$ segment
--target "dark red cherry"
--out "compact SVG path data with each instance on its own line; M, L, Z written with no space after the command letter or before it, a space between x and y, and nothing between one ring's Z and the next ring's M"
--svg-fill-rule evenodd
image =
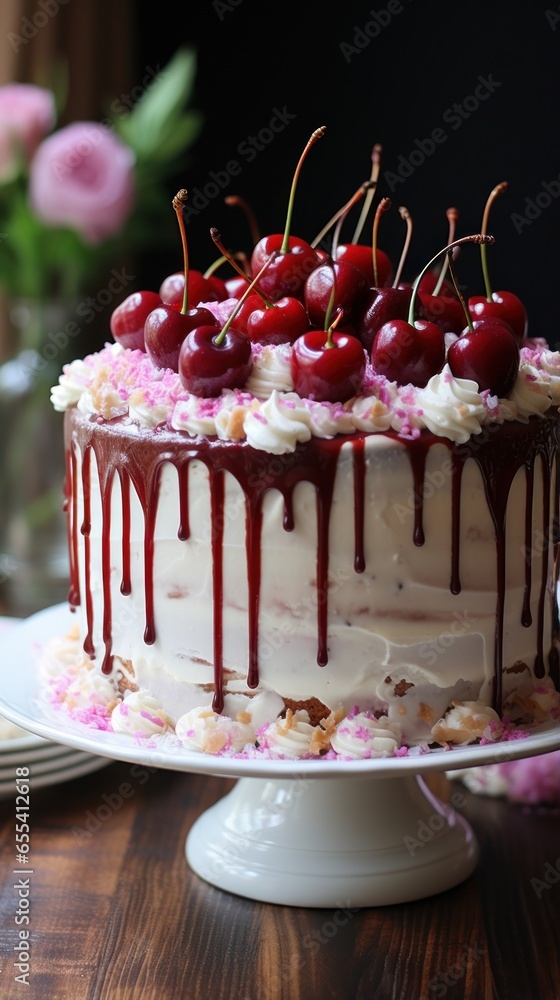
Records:
M503 398L509 394L515 383L518 373L520 353L516 337L510 326L497 317L490 316L473 320L473 331L466 327L449 348L447 355L448 364L455 377L472 380L478 384L480 391L489 390L491 394Z
M246 290L250 279L246 279L240 276L235 276L226 280L225 284L227 292L227 297L232 298L240 298Z
M270 345L291 344L307 330L309 325L307 313L304 304L296 298L285 296L278 300L272 306L267 306L259 296L260 301L251 311L246 320L246 332L252 342Z
M435 294L419 291L418 296L421 306L420 313L421 317L437 324L445 333L450 332L459 334L465 325L465 314L462 304L458 299L446 294Z
M519 344L527 336L527 315L525 307L521 301L514 293L507 291L492 292L491 302L484 296L476 296L469 298L468 303L469 312L473 319L479 319L492 316L501 319L511 327Z
M126 349L134 350L136 349L145 350L144 325L147 317L156 307L163 305L160 295L150 290L134 292L127 296L113 312L110 319L110 328L113 338Z
M256 244L251 257L252 276L256 275L266 262L276 253L275 259L258 284L274 302L286 295L294 297L302 297L305 283L309 275L319 263L319 258L315 249L307 242L297 237L289 236L287 252L281 250L284 239L283 234L274 234L263 238Z
M184 340L192 330L203 325L211 326L216 331L219 326L213 314L207 309L203 307L195 307L184 314L178 311L174 306L168 304L159 306L150 313L146 319L144 327L144 335L147 354L155 367L171 369L178 372L179 354Z
M439 282L440 276L440 272L432 270L425 273L420 280L418 287L418 291L427 294L433 294ZM457 297L452 282L445 278L443 281L439 294L456 299Z
M368 288L368 282L364 273L357 267L348 261L336 261L332 263L324 263L316 267L306 280L304 291L304 302L311 326L323 327L330 306L333 316L340 314L340 321L343 325L348 323L353 324L354 317L366 295ZM334 299L331 305L331 294L335 282Z
M366 294L363 305L356 318L356 332L369 356L374 338L380 327L390 320L398 319L407 320L412 293L412 285L396 287L369 288Z
M189 270L188 279L188 302L190 307L207 302L222 301L226 296L226 289L218 288L215 277L206 278L200 271ZM182 308L184 291L184 272L177 272L165 278L160 287L159 293L163 303L174 306L178 309Z
M435 324L423 319L415 320L413 324L401 319L387 321L378 331L374 339L371 352L371 361L375 371L400 385L412 384L417 387L424 387L432 376L441 370L445 360L445 343L443 331Z
M393 272L392 262L387 254L378 248L376 250L377 282L374 275L372 246L358 244L338 244L336 252L336 260L349 262L360 269L365 274L369 286L385 287L391 283Z
M213 326L204 326L193 329L186 338L181 348L178 367L181 383L188 391L198 396L209 397L218 396L225 389L243 388L252 369L252 358L251 343L247 335L231 326L225 332Z
M293 346L291 361L291 370L295 391L303 398L326 402L344 402L359 393L366 367L366 356L362 345L356 337L342 333L328 333L324 330L313 330L305 333L296 340Z

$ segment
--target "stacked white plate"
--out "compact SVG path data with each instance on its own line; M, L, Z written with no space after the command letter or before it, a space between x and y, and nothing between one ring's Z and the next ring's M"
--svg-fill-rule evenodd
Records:
M88 774L112 763L112 759L103 757L53 742L18 728L0 718L0 799L6 799L16 795L15 778L21 776L21 768L29 768L30 795L36 789L60 783Z

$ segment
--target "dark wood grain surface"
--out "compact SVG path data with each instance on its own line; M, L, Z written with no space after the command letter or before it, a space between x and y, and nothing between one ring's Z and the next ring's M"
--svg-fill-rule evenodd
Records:
M185 839L196 818L234 786L234 780L161 770L150 773L139 765L113 761L95 773L55 786L37 789L31 796L30 967L29 987L14 981L13 948L17 941L15 880L15 798L0 802L2 889L0 908L0 997L5 1000L26 996L38 1000L207 1000L390 1000L460 1000L557 1000L560 996L560 879L539 890L538 882L560 862L560 811L532 809L474 795L442 775L431 776L427 783L446 802L454 791L461 791L459 811L467 816L480 842L481 858L476 873L453 890L414 903L348 912L346 920L329 909L303 909L256 903L209 886L190 871L185 858ZM125 799L118 792L124 782L133 792Z

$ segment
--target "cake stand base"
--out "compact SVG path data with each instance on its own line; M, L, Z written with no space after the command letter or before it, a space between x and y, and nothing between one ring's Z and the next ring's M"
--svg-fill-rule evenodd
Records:
M420 776L386 777L335 777L328 780L290 777L283 779L240 778L230 793L198 818L186 839L186 858L192 870L203 880L219 888L248 899L291 906L343 909L390 905L416 900L442 892L467 879L478 863L478 847L472 830L465 820L433 794Z

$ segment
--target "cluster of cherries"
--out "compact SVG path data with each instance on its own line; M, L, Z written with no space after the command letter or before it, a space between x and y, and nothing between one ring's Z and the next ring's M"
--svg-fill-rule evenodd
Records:
M188 193L182 189L172 201L181 233L184 269L165 278L157 292L148 290L131 293L111 314L112 337L126 348L145 350L155 367L177 371L184 387L197 396L216 397L225 389L243 388L252 368L252 343L267 345L290 344L293 387L302 398L341 403L359 392L369 359L375 371L400 385L424 386L447 362L454 376L474 380L481 390L504 398L510 391L517 376L520 346L528 331L525 306L513 292L491 290L485 248L495 240L486 233L489 211L494 199L508 187L506 181L494 187L486 204L480 233L454 240L457 210L446 213L450 224L448 244L431 259L412 284L400 281L413 226L407 209L398 209L407 226L404 248L395 272L389 256L376 245L379 220L392 203L385 197L375 211L371 244L359 243L360 225L351 243L340 242L341 227L352 207L363 197L362 220L367 214L378 183L380 146L373 147L371 175L312 243L290 234L297 180L309 148L326 132L323 126L312 134L298 162L291 189L284 233L259 237L253 220L253 249L249 258L228 253L216 228L210 234L221 255L206 273L190 269L183 210ZM452 263L455 250L467 242L480 245L486 294L463 300ZM225 324L219 323L206 304L234 298L238 301ZM335 230L330 253L317 245L332 226ZM235 272L228 280L217 277L216 270L228 262ZM445 259L437 274L432 268L441 256ZM447 349L445 334L456 335Z

